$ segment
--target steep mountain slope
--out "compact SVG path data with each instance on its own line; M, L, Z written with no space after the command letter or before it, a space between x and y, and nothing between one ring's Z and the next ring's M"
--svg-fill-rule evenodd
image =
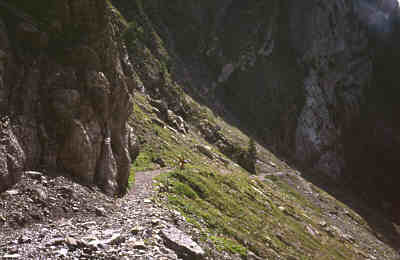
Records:
M239 119L234 123L257 138L263 143L301 168L322 173L335 178L352 182L355 188L366 191L379 190L370 197L379 205L383 200L392 204L394 211L398 204L396 189L398 178L396 171L399 147L398 122L396 115L398 90L395 69L398 61L397 55L399 8L396 0L322 1L311 0L303 1L204 1L200 3L193 1L132 1L128 2L115 0L114 3L132 23L130 31L148 45L152 56L159 58L163 69L167 69L173 80L198 101L207 105L227 120ZM165 96L159 84L164 84L155 69L150 80L139 73L147 88L160 97ZM185 118L187 112L173 104L171 110ZM151 43L153 38L157 37L156 43Z
M135 108L130 121L138 135L142 148L134 165L135 170L151 169L161 167L174 167L179 168L157 178L157 201L181 212L190 223L197 227L198 231L193 234L197 241L206 249L211 243L224 254L210 259L396 259L398 255L394 249L398 247L399 236L397 226L378 211L357 198L356 194L345 190L329 179L312 180L318 185L329 191L331 195L304 179L299 172L291 168L264 148L256 143L258 175L249 176L247 172L220 152L217 146L206 142L207 135L203 134L197 127L186 121L187 131L180 133L178 125L171 124L158 117L158 109L149 103L155 101L138 91L135 95ZM235 127L224 122L209 110L206 117L220 128L217 133L247 151L249 144L249 138ZM187 162L184 170L179 170L182 156Z
M250 139L233 124L245 129L221 102L218 90L210 90L214 74L200 56L191 56L182 49L190 45L190 34L186 34L181 46L172 35L184 31L168 26L172 18L162 20L164 14L175 6L191 11L192 3L163 6L163 2L134 2L112 1L130 23L125 35L132 63L138 72L136 80L144 85L137 90L133 114L129 121L137 135L142 148L134 168L145 169L160 166L179 167L180 157L188 160L186 169L159 177L161 201L181 211L189 221L202 229L203 240L210 240L222 250L245 257L254 253L262 258L307 259L391 259L397 256L395 251L385 246L381 250L377 237L392 247L397 248L398 238L396 227L384 216L370 208L353 193L341 191L333 180L316 175L313 181L356 209L357 213L302 178L299 173L277 158L263 146L257 145L257 154L254 161L249 154ZM250 170L253 162L259 176L252 181L243 170ZM174 16L177 20L189 18L180 13ZM189 23L177 21L176 26L188 26ZM375 248L379 253L373 254L371 248ZM293 71L301 76L301 69ZM255 137L257 132L247 129ZM288 90L288 98L292 97L292 92ZM246 98L248 94L242 93L241 97ZM248 106L240 106L245 111ZM216 73L217 78L224 77ZM277 54L276 61L281 57ZM239 164L232 163L229 159Z
M363 118L367 99L374 75L370 41L371 30L358 18L360 9L351 2L341 1L308 1L302 5L287 1L277 3L228 1L193 3L151 1L137 2L112 1L130 22L125 37L134 67L138 70L137 81L143 83L145 95L137 94L137 106L131 122L144 148L135 165L140 168L158 164L178 165L176 161L182 156L189 159L195 167L183 173L175 173L168 177L172 184L162 180L172 194L167 200L197 222L204 223L209 232L223 233L222 242L227 237L258 253L264 249L247 245L240 231L225 228L223 223L234 223L225 218L230 206L221 206L219 200L238 200L219 192L217 197L211 196L224 187L221 183L230 182L218 173L237 172L237 169L224 169L223 153L249 171L252 159L248 152L249 138L231 125L237 126L256 138L264 147L258 146L258 156L254 161L258 174L278 176L279 183L289 183L318 208L323 208L324 218L334 218L333 226L348 226L347 232L362 234L355 240L360 241L371 236L359 230L351 231L353 224L335 221L346 219L348 210L336 210L342 206L320 203L324 201L302 178L297 179L288 165L275 158L265 147L269 147L291 158L307 169L305 176L356 209L372 228L368 232L382 232L385 241L395 247L398 239L396 226L358 199L355 193L339 191L336 181L318 176L321 172L337 178L349 172L349 153L360 144L348 138L350 129L362 127L363 123L375 124L374 118ZM214 159L205 166L195 153L199 150ZM198 149L198 138L206 140L208 148ZM243 50L241 44L257 45ZM303 250L296 251L292 254L307 255ZM371 188L359 183L366 193ZM233 229L244 224L239 222L231 225ZM376 197L373 191L363 198ZM337 259L356 256L350 253ZM232 178L240 180L240 175L234 174ZM395 257L380 255L381 259ZM256 101L267 96L267 101ZM241 45L230 52L236 44ZM181 89L190 94L190 99ZM360 258L369 258L361 253ZM307 257L318 257L311 253ZM260 132L258 126L264 127Z

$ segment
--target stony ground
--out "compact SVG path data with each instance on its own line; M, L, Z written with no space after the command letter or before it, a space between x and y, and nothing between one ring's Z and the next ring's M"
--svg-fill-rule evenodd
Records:
M0 205L0 259L11 259L158 259L192 259L197 255L205 254L200 247L179 229L193 230L184 220L178 212L171 211L156 204L153 200L152 178L164 170L137 173L135 185L128 195L120 199L114 199L105 196L97 190L76 184L63 177L50 178L35 172L26 173L22 181L11 190L1 194Z
M306 208L307 214L312 215L316 208L321 212L322 221L320 223L322 230L327 232L333 237L337 237L342 241L346 241L358 248L358 253L361 259L400 259L400 230L397 224L381 211L376 208L371 207L352 192L342 185L335 183L330 179L322 178L316 175L312 175L302 176L299 172L291 170L282 171L263 174L254 177L278 186L288 185L301 196L312 205L313 208Z
M0 195L0 259L136 259L140 260L199 259L212 259L225 260L240 259L240 257L217 251L210 241L202 239L202 232L186 222L180 213L162 206L153 188L153 178L170 169L162 169L154 171L137 172L135 184L124 198L109 198L95 188L79 185L63 177L49 177L37 172L26 172L21 182L12 189ZM394 225L388 221L375 210L369 210L360 202L342 201L348 205L359 205L355 213L335 200L341 198L340 194L333 194L335 198L327 193L315 188L313 184L303 178L296 172L287 171L261 175L256 177L268 182L272 181L271 185L278 188L281 183L289 184L323 213L323 220L320 224L333 235L358 246L360 259L399 259L393 248L399 248L400 236ZM260 259L253 255L246 259ZM309 214L313 214L311 207ZM328 192L329 187L325 187Z

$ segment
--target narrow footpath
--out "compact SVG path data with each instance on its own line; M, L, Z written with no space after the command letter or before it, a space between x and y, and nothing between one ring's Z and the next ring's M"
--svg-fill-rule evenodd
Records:
M124 198L118 199L109 198L95 189L82 186L74 183L63 177L51 178L36 172L27 172L24 176L22 181L11 190L0 195L0 259L127 259L150 260L189 259L203 259L204 251L181 230L188 225L179 213L162 207L152 200L154 193L152 185L153 178L169 169L136 173L136 181L133 188Z

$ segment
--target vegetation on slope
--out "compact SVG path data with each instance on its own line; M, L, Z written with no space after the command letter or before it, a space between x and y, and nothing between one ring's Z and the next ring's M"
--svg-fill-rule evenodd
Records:
M176 169L170 173L161 175L158 179L159 201L167 206L180 211L187 220L202 230L202 240L213 243L217 249L244 257L252 252L266 259L363 259L369 256L365 246L371 246L368 241L358 241L354 234L342 231L342 227L327 220L326 209L321 208L298 192L281 177L273 174L264 180L259 176L251 175L233 162L224 163L217 158L211 159L195 150L196 145L205 144L204 138L196 133L195 128L185 135L178 132L167 125L160 126L160 121L144 95L136 92L136 102L130 123L134 128L143 147L133 169L137 171L160 168L155 159L160 158L164 161L167 167L178 167L178 157L183 156L188 162L184 170ZM311 191L319 200L327 202L334 209L343 209L348 218L355 221L350 226L354 225L362 237L364 232L371 233L372 231L361 217L321 190L303 180L303 187L311 187ZM285 171L296 173L266 150L260 149L256 143L260 157L276 165L276 171ZM245 139L244 135L237 129L214 118L215 122L224 126L221 130L232 138ZM378 255L384 255L386 250L375 247ZM224 157L213 147L212 153ZM295 173L292 178L301 179ZM244 143L250 143L249 139Z
M250 178L245 174L239 172L226 174L222 174L201 168L194 167L183 171L178 170L172 173L162 175L159 180L165 188L168 203L182 212L188 220L199 226L207 227L204 235L209 237L220 249L245 256L249 250L266 259L278 259L282 257L286 259L363 259L351 241L347 241L335 234L335 230L324 229L326 224L322 220L319 211L289 187L280 186L273 183L264 183Z
M128 26L124 37L131 55L131 60L137 73L134 77L139 89L136 93L134 110L129 122L134 129L141 145L141 151L133 166L134 171L150 170L160 167L175 167L175 171L158 177L159 200L163 203L182 212L188 221L194 224L203 231L203 240L211 241L218 249L244 257L249 254L254 253L266 259L364 259L369 257L367 246L328 221L326 215L320 207L298 192L278 175L283 172L297 175L291 168L242 132L217 116L209 109L195 101L185 93L176 73L179 59L165 44L152 22L146 14L140 1L131 1L125 12L129 13ZM328 201L332 207L344 209L349 218L356 219L356 229L365 233L371 232L364 221L349 209L314 186L313 193L324 201ZM183 117L189 128L187 133L180 132L169 122L165 112L154 105L154 101L164 104L175 113ZM252 154L259 172L272 175L265 180L260 176L249 177L249 173L237 164L245 154ZM198 146L208 146L212 157L198 151ZM187 162L185 170L178 169L178 160L183 157ZM376 255L385 256L385 250L375 245ZM146 93L140 89L142 85L146 86ZM214 131L212 135L208 133L210 129ZM312 184L304 182L307 187Z

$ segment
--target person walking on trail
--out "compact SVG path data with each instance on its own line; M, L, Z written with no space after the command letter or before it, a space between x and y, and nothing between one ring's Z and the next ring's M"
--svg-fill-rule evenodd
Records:
M183 156L178 157L179 161L178 160L179 165L179 169L182 170L186 167L185 166L186 161Z

